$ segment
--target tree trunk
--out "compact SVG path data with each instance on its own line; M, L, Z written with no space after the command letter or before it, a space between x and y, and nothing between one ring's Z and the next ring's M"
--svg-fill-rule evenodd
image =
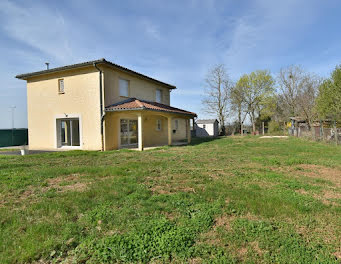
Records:
M225 135L225 131L224 120L224 115L220 114L222 115L219 115L220 130L220 134L223 135Z
M251 118L253 133L254 136L255 134L256 129L255 118L255 114L253 111L251 114Z
M334 132L335 140L335 144L338 145L338 135L337 130L336 121L334 121Z
M240 131L240 134L243 135L242 128L241 112L239 109L238 115L238 119Z

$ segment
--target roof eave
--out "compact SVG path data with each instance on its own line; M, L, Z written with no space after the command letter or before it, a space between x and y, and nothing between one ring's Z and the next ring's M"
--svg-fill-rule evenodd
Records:
M98 64L105 63L105 61L104 59L100 59L100 60L91 61L77 64L64 66L50 69L41 71L33 72L25 74L20 74L15 76L15 78L26 80L29 78L43 75L47 74L51 74L53 73L66 71L78 68L82 68L91 66L95 63Z
M70 65L55 68L47 70L34 72L25 74L20 74L15 76L15 78L23 80L26 80L32 77L55 73L57 72L61 72L69 70L78 68L82 68L91 66L95 63L96 64L105 64L119 70L138 76L142 78L159 84L167 87L170 89L176 89L176 86L163 82L148 76L129 69L117 64L113 63L102 58L102 59L81 63Z
M166 113L182 115L194 117L197 117L197 114L193 113L182 113L170 111L154 109L149 109L151 108L142 107L144 108L138 108L120 109L105 109L105 112L113 112L130 111L134 111L145 110L149 111L162 112Z

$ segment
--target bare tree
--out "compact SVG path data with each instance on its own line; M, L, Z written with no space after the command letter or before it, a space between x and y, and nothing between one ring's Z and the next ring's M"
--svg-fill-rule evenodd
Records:
M222 64L214 67L209 71L206 77L205 81L206 85L205 89L206 97L202 100L202 104L205 106L204 111L210 114L216 114L219 120L220 126L220 133L225 135L225 119L227 115L228 111L229 97L229 92L232 85L232 81L230 80L224 65Z
M279 87L280 93L278 98L281 101L278 101L278 105L280 105L281 113L282 118L287 120L291 116L299 116L307 121L309 128L310 129L315 116L315 102L317 95L318 88L321 82L318 77L310 73L305 72L300 66L291 65L291 66L281 69L278 77Z
M278 78L279 89L284 108L287 108L288 116L294 116L298 115L298 97L300 92L302 91L305 84L305 74L303 70L300 66L291 65L289 67L281 69Z
M308 124L309 128L310 129L311 129L313 121L317 118L317 114L315 104L316 106L316 101L318 90L319 87L321 83L321 79L316 76L311 74L306 74L304 84L298 94L297 102L298 106L298 112L301 117L305 119Z

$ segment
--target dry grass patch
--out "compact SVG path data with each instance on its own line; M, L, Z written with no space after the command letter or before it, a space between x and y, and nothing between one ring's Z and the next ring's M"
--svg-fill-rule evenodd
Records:
M247 260L249 254L259 256L257 257L262 257L264 253L264 251L259 247L259 243L258 241L255 241L247 243L244 246L237 248L235 252L236 252L237 257L241 262L245 262L245 260Z
M228 215L224 214L217 217L213 226L212 229L205 233L201 234L200 238L199 243L206 243L210 245L219 246L225 247L225 246L218 233L218 228L223 228L223 230L228 232L232 232L233 229L232 224L238 217L233 215ZM260 218L250 213L248 213L245 215L240 217L240 218L244 218L249 220L256 221L260 219ZM258 247L258 243L254 244L250 246L255 250L257 249L260 253L261 249ZM239 250L243 251L243 248L239 248L241 249L237 249L237 251ZM247 252L247 248L245 248L246 250L246 254Z
M224 215L220 216L215 219L215 223L213 227L213 230L216 230L217 228L222 227L226 230L228 231L232 230L231 224L236 218L235 216L229 215Z
M155 185L149 189L154 193L161 194L170 194L180 192L189 192L196 193L195 189L191 187L181 186L173 186L169 184L166 184L162 185Z
M12 200L20 203L26 201L30 201L28 202L33 203L39 200L38 195L45 193L53 189L60 193L70 191L74 191L81 192L86 190L89 183L80 182L80 174L72 174L65 177L59 177L46 180L47 186L39 187L34 186L30 185L26 187L24 191L23 191L18 194L10 194L5 200ZM5 203L0 203L0 206L3 206L7 203L3 202Z
M308 243L313 240L317 240L322 241L326 244L330 245L333 244L339 244L338 239L340 235L340 229L333 223L335 215L331 214L327 214L322 217L318 214L312 221L312 223L296 223L289 219L285 220L292 225L297 233Z
M200 238L198 244L203 243L205 243L209 245L218 246L224 246L224 244L219 235L217 231L218 228L222 228L227 231L232 231L232 226L231 228L232 223L236 218L235 216L225 215L226 214L219 216L215 219L215 222L212 228L208 232L200 234Z
M303 189L299 189L294 191L302 195L310 196L320 201L324 204L326 205L330 205L339 206L339 204L332 200L334 200L341 199L341 193L336 190L332 188L324 190L319 194L315 193L312 193Z
M340 247L334 254L334 255L337 259L337 260L341 262L341 245Z
M66 177L60 177L49 179L47 181L48 185L49 186L45 187L46 191L51 189L54 188L59 192L74 191L81 192L85 190L86 190L88 184L83 182L79 182L80 180L80 174L72 174Z
M341 170L336 168L330 168L318 165L308 164L303 164L298 166L299 168L303 170L303 175L308 177L317 178L328 180L335 184L337 187L341 187Z
M250 243L250 245L252 249L258 256L262 256L264 254L264 250L263 250L259 247L259 243L258 241L254 241Z
M203 262L203 260L201 258L197 257L198 258L193 258L188 260L188 263L191 264L198 264Z
M196 193L198 189L202 190L205 188L205 184L197 183L197 179L188 179L186 174L175 174L170 177L168 176L150 177L146 177L145 185L150 186L150 190L154 193L159 194L170 194L178 192L181 192ZM190 186L193 186L194 184L195 188Z

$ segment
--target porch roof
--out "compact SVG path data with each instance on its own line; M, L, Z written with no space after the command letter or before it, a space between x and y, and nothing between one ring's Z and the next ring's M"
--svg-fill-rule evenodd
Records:
M167 105L155 102L148 101L134 98L130 98L128 99L120 102L106 107L105 111L109 112L118 111L139 110L147 110L163 112L186 115L194 117L198 116L195 113L184 110Z

